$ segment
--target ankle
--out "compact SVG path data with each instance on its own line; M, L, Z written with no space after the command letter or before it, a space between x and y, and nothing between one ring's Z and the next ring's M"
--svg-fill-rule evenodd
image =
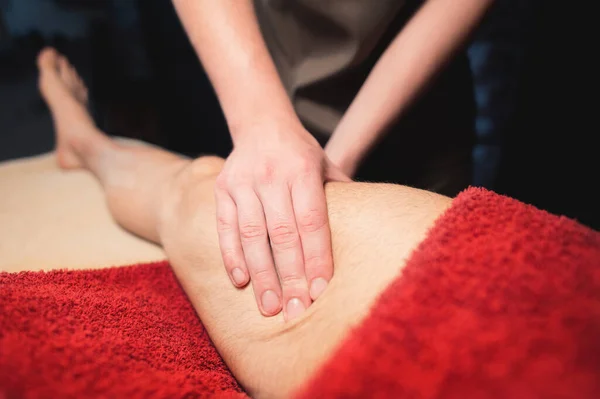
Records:
M86 165L89 164L89 160L96 158L107 151L115 150L118 146L100 132L93 131L95 133L72 137L70 140L69 145L72 150Z

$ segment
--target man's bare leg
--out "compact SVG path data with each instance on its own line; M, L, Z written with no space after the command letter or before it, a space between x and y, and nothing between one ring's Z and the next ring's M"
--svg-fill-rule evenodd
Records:
M335 274L324 294L298 319L284 324L282 315L265 319L258 311L250 288L235 289L225 272L218 246L213 193L214 180L224 161L209 156L192 161L152 148L127 147L112 141L95 128L84 106L84 97L77 94L83 87L68 68L52 51L40 54L41 89L52 111L58 136L57 160L65 168L85 167L97 176L104 188L110 209L117 222L134 233L163 245L176 274L217 348L236 377L252 395L266 397L286 396L299 387L333 351L350 328L362 320L377 297L401 271L406 259L422 239L435 220L449 205L450 198L400 186L350 183L327 185L327 196L334 254Z
M122 225L136 234L158 243L158 235L156 228L157 188L164 186L165 179L170 179L176 169L180 169L191 161L170 153L143 146L124 145L109 138L96 127L87 109L87 90L76 72L66 59L51 49L45 49L39 54L38 61L40 90L51 111L56 133L56 155L59 166L65 169L85 168L91 171L99 180L104 188L112 215Z

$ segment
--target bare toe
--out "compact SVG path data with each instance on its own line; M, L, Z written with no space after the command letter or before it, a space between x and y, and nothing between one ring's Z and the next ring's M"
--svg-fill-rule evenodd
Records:
M62 82L68 86L70 86L69 66L68 62L64 56L59 56L57 64L58 64L58 71Z
M87 88L78 74L76 70L70 63L66 57L59 55L58 64L58 69L60 77L62 81L68 88L76 99L82 103L87 104Z
M52 48L46 48L40 52L37 62L40 69L39 87L42 95L52 113L56 134L56 154L59 166L66 169L78 168L83 165L74 147L75 143L98 134L94 125L93 120L86 107L87 103L87 90L76 71L66 58Z
M53 69L57 68L58 54L54 48L50 47L46 47L38 53L37 61L37 65L40 70Z

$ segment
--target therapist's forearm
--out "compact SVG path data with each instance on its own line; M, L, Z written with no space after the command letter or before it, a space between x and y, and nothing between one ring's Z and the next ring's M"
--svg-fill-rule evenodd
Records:
M353 174L359 163L395 119L397 119L458 48L462 46L494 0L428 0L395 39L381 57L340 122L326 147L327 154L331 160L349 174Z
M222 107L234 141L246 132L256 132L260 130L250 128L254 125L298 123L293 107L283 86L260 31L254 10L252 0L172 0L187 33L213 85Z

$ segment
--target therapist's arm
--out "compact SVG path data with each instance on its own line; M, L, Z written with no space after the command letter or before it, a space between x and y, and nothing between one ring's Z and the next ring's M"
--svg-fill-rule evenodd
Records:
M352 177L362 160L395 120L401 115L451 57L465 42L494 0L428 0L397 36L379 60L338 125L326 147L327 156L348 175Z
M327 157L317 141L305 130L297 117L261 35L251 0L173 0L179 16L216 92L227 121L234 147L215 183L216 219L220 247L225 267L233 284L241 288L251 280L259 310L268 317L283 310L286 321L299 316L325 289L333 274L331 240L324 186L324 180L349 180Z
M205 69L217 94L231 132L234 141L249 130L244 128L253 124L260 124L266 119L283 123L296 123L295 113L261 34L251 0L173 0L176 10L189 38Z

